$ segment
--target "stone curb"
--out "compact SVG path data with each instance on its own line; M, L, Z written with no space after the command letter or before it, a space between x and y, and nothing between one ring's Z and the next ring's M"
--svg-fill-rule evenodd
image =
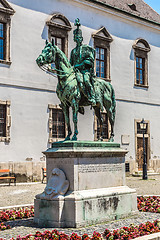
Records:
M133 239L136 240L160 240L160 231L159 233L155 233L153 234L147 235Z
M12 186L16 186L14 187L18 186L27 185L32 185L39 184L42 182L19 182L21 183L16 183L16 185L15 185L11 183L13 185L10 185L10 188ZM5 186L9 186L9 184L6 183L2 183L1 182L0 187L3 186L1 187Z
M34 205L35 204L26 204L24 205L17 205L5 207L0 207L0 211L13 209L17 209L21 208L30 207Z
M149 197L157 196L155 197L160 197L160 195L154 194L156 195L137 195L137 197L148 197L151 196Z

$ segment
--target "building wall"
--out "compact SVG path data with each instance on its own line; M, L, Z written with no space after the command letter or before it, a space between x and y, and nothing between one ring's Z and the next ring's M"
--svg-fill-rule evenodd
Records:
M93 40L91 36L95 31L104 26L113 38L110 49L111 55L111 82L115 90L117 102L117 110L115 126L115 141L121 143L121 135L129 135L129 144L121 147L128 149L127 160L133 162L135 167L135 140L134 119L145 119L150 121L151 145L151 158L156 156L158 158L160 154L159 131L159 118L160 98L159 93L160 85L159 76L160 72L158 63L160 62L160 27L155 25L138 20L95 5L90 3L90 7L86 1L69 0L65 1L51 0L44 0L40 2L29 0L25 1L15 0L8 1L16 12L12 18L11 27L11 66L0 64L0 100L11 100L11 116L12 120L11 131L11 139L10 143L0 142L0 162L25 162L27 158L32 158L34 162L38 163L43 156L42 152L51 146L48 143L48 104L58 104L59 102L55 92L58 79L43 72L38 67L35 60L38 56L45 45L45 41L48 37L48 30L45 23L53 13L59 12L69 19L73 28L69 33L69 53L75 46L73 39L74 20L79 16L82 26L84 43L93 46ZM137 38L143 38L149 43L151 50L148 55L149 66L148 73L149 88L146 89L134 86L134 52L132 46ZM79 131L78 140L94 140L94 115L92 110L88 107L84 116L79 116Z

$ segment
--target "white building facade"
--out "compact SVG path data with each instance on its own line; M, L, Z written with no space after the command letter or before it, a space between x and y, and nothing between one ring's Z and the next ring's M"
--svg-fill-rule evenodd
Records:
M116 101L115 142L121 143L122 148L129 150L126 159L131 172L141 170L143 155L142 134L139 124L143 117L147 123L147 128L145 133L148 169L152 168L160 173L160 143L159 139L160 133L159 125L160 119L160 84L158 80L160 75L160 16L142 1L140 6L136 0L133 5L123 1L125 7L122 9L110 3L113 1L106 2L83 0L51 0L31 1L9 0L8 2L1 0L0 5L0 75L0 168L9 168L18 174L26 176L26 179L37 180L41 170L45 163L43 153L55 141L64 139L66 131L59 107L59 100L56 93L57 78L43 72L36 64L36 59L45 45L45 40L54 38L55 42L59 45L69 58L71 50L76 46L73 40L74 21L78 16L80 20L84 44L89 44L97 49L95 64L95 73L112 84L115 90ZM85 110L85 116L79 115L78 120L79 135L78 140L97 140L98 124L93 111L88 106ZM104 140L108 140L110 129L106 118L104 129ZM142 9L148 11L148 18L141 15Z

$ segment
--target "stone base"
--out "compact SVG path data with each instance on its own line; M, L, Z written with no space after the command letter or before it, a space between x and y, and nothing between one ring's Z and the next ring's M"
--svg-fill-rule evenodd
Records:
M38 224L41 227L52 227L56 228L61 227L69 227L76 228L89 225L108 221L117 219L137 213L137 198L136 191L126 186L120 186L118 187L114 187L97 189L76 191L69 191L65 197L61 196L51 201L45 200L36 199L34 204L35 208L35 213L34 222Z

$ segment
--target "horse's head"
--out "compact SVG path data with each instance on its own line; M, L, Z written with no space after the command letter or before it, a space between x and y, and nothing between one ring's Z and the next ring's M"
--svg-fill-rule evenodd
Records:
M54 41L51 42L53 43L51 43L46 40L46 45L44 49L43 48L42 52L36 60L37 63L39 67L44 66L42 65L53 63L55 60L55 48Z

